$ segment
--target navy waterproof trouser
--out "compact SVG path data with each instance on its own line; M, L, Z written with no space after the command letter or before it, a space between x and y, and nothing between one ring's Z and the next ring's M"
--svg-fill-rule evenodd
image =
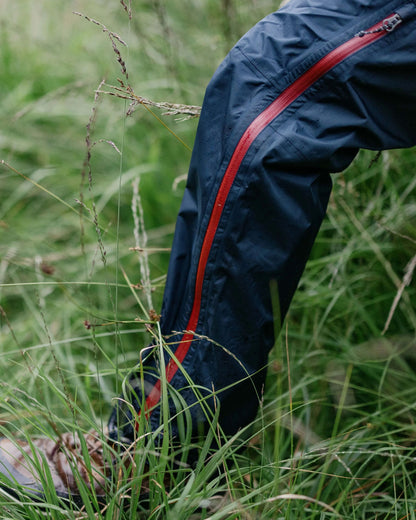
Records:
M269 352L274 342L274 329L271 280L277 285L281 320L285 316L324 215L331 188L330 173L345 170L360 148L375 150L408 147L416 145L416 1L410 0L291 0L285 7L267 17L250 30L234 47L216 72L207 89L195 142L185 194L177 221L160 323L168 348L163 360L155 353L144 361L144 382L137 376L131 379L134 394L127 397L129 405L116 407L110 422L111 434L134 439L136 421L132 409L145 411L153 431L161 424L161 380L171 388L170 413L189 407L194 431L207 423L205 406L220 413L220 425L225 433L232 434L253 419L257 410ZM180 417L171 422L174 434Z

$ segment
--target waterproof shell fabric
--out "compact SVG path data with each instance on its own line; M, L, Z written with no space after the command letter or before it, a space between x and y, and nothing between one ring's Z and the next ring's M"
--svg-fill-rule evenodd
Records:
M162 380L169 385L171 412L188 407L188 413L179 414L171 426L175 434L184 417L191 418L193 431L205 430L208 416L218 410L222 430L230 435L254 419L257 410L269 352L275 340L271 288L276 280L281 321L285 315L325 213L331 186L330 173L345 170L360 148L375 150L414 146L416 142L416 5L415 1L359 0L291 0L286 6L262 20L239 41L219 67L207 88L191 161L188 180L176 227L162 310L161 328L168 345L163 361L156 352L144 359L144 381L137 375L131 379L132 393L124 397L137 411L144 410L154 432L161 424L160 403ZM119 404L110 418L110 431L114 437L134 439L136 420L130 406ZM190 386L190 381L197 385L198 395Z

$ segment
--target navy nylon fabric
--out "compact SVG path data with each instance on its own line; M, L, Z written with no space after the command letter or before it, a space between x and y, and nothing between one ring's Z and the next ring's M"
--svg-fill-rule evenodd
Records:
M205 271L200 311L196 333L204 337L194 339L182 366L208 397L214 388L220 411L220 423L226 434L233 433L253 419L257 410L269 351L274 342L273 312L270 291L271 280L277 280L282 321L286 313L325 213L331 187L330 173L345 170L360 148L378 150L416 145L416 5L414 1L358 0L324 2L320 0L292 0L285 7L263 19L240 40L217 70L206 91L182 205L178 216L163 304L161 326L173 350L183 335L171 333L185 331L194 303L195 282L201 249L219 186L235 149L247 128L286 88L332 50L395 12L401 14L403 21L396 29L344 60L312 85L268 125L253 142L243 159L226 201L210 252ZM135 436L131 412L120 405L110 418L110 433L131 439ZM195 397L182 373L178 370L170 384L187 405L195 402ZM155 377L147 376L146 384L150 389L159 376L157 357L152 355L145 363ZM191 408L194 429L206 421L198 405ZM128 398L136 409L140 409L140 384L131 380L139 396ZM161 422L159 410L155 409L149 419L155 431ZM212 398L207 403L214 409Z

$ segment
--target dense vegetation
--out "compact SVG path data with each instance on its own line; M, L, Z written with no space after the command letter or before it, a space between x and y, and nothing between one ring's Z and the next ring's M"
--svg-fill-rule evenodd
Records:
M160 102L201 105L206 83L231 45L256 21L277 7L273 0L145 0L127 1L79 0L62 4L51 0L21 1L0 5L0 192L0 430L13 438L68 431L102 430L123 381L150 337L144 325L150 308L159 311L176 213L179 207L197 119L123 99L130 84L134 95ZM416 316L412 278L416 263L415 150L361 153L347 172L334 177L334 189L328 212L281 335L270 358L268 382L259 416L250 430L215 454L210 463L174 471L167 495L163 490L166 475L173 471L168 460L155 457L145 475L150 477L149 501L139 506L144 518L275 519L279 518L416 519L415 336ZM110 494L108 507L99 513L70 511L51 496L49 504L21 503L0 494L0 517L9 518L137 518L136 503L126 497L142 477L140 464L131 483L121 470L119 481ZM213 471L234 457L221 480ZM248 441L249 449L237 453L235 446ZM131 251L138 245L146 252Z

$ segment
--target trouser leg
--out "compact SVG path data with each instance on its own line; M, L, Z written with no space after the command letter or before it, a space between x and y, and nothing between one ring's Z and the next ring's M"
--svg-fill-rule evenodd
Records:
M166 369L162 371L156 354L144 363L148 373L143 387L138 378L131 380L137 395L130 398L137 411L143 406L154 431L160 424L160 381L164 378L181 399L190 406L194 429L206 428L207 421L190 381L197 386L211 410L220 409L220 425L228 435L251 421L256 414L269 351L273 344L276 318L283 320L324 216L331 186L330 173L344 170L360 148L381 149L412 146L416 143L416 6L414 2L352 0L348 1L292 0L287 6L258 23L233 49L216 72L206 91L183 201L177 221L162 310L161 329L174 356L164 355ZM109 429L133 439L136 420L129 407L119 406L113 413ZM277 286L279 309L273 308L271 290L274 280Z

